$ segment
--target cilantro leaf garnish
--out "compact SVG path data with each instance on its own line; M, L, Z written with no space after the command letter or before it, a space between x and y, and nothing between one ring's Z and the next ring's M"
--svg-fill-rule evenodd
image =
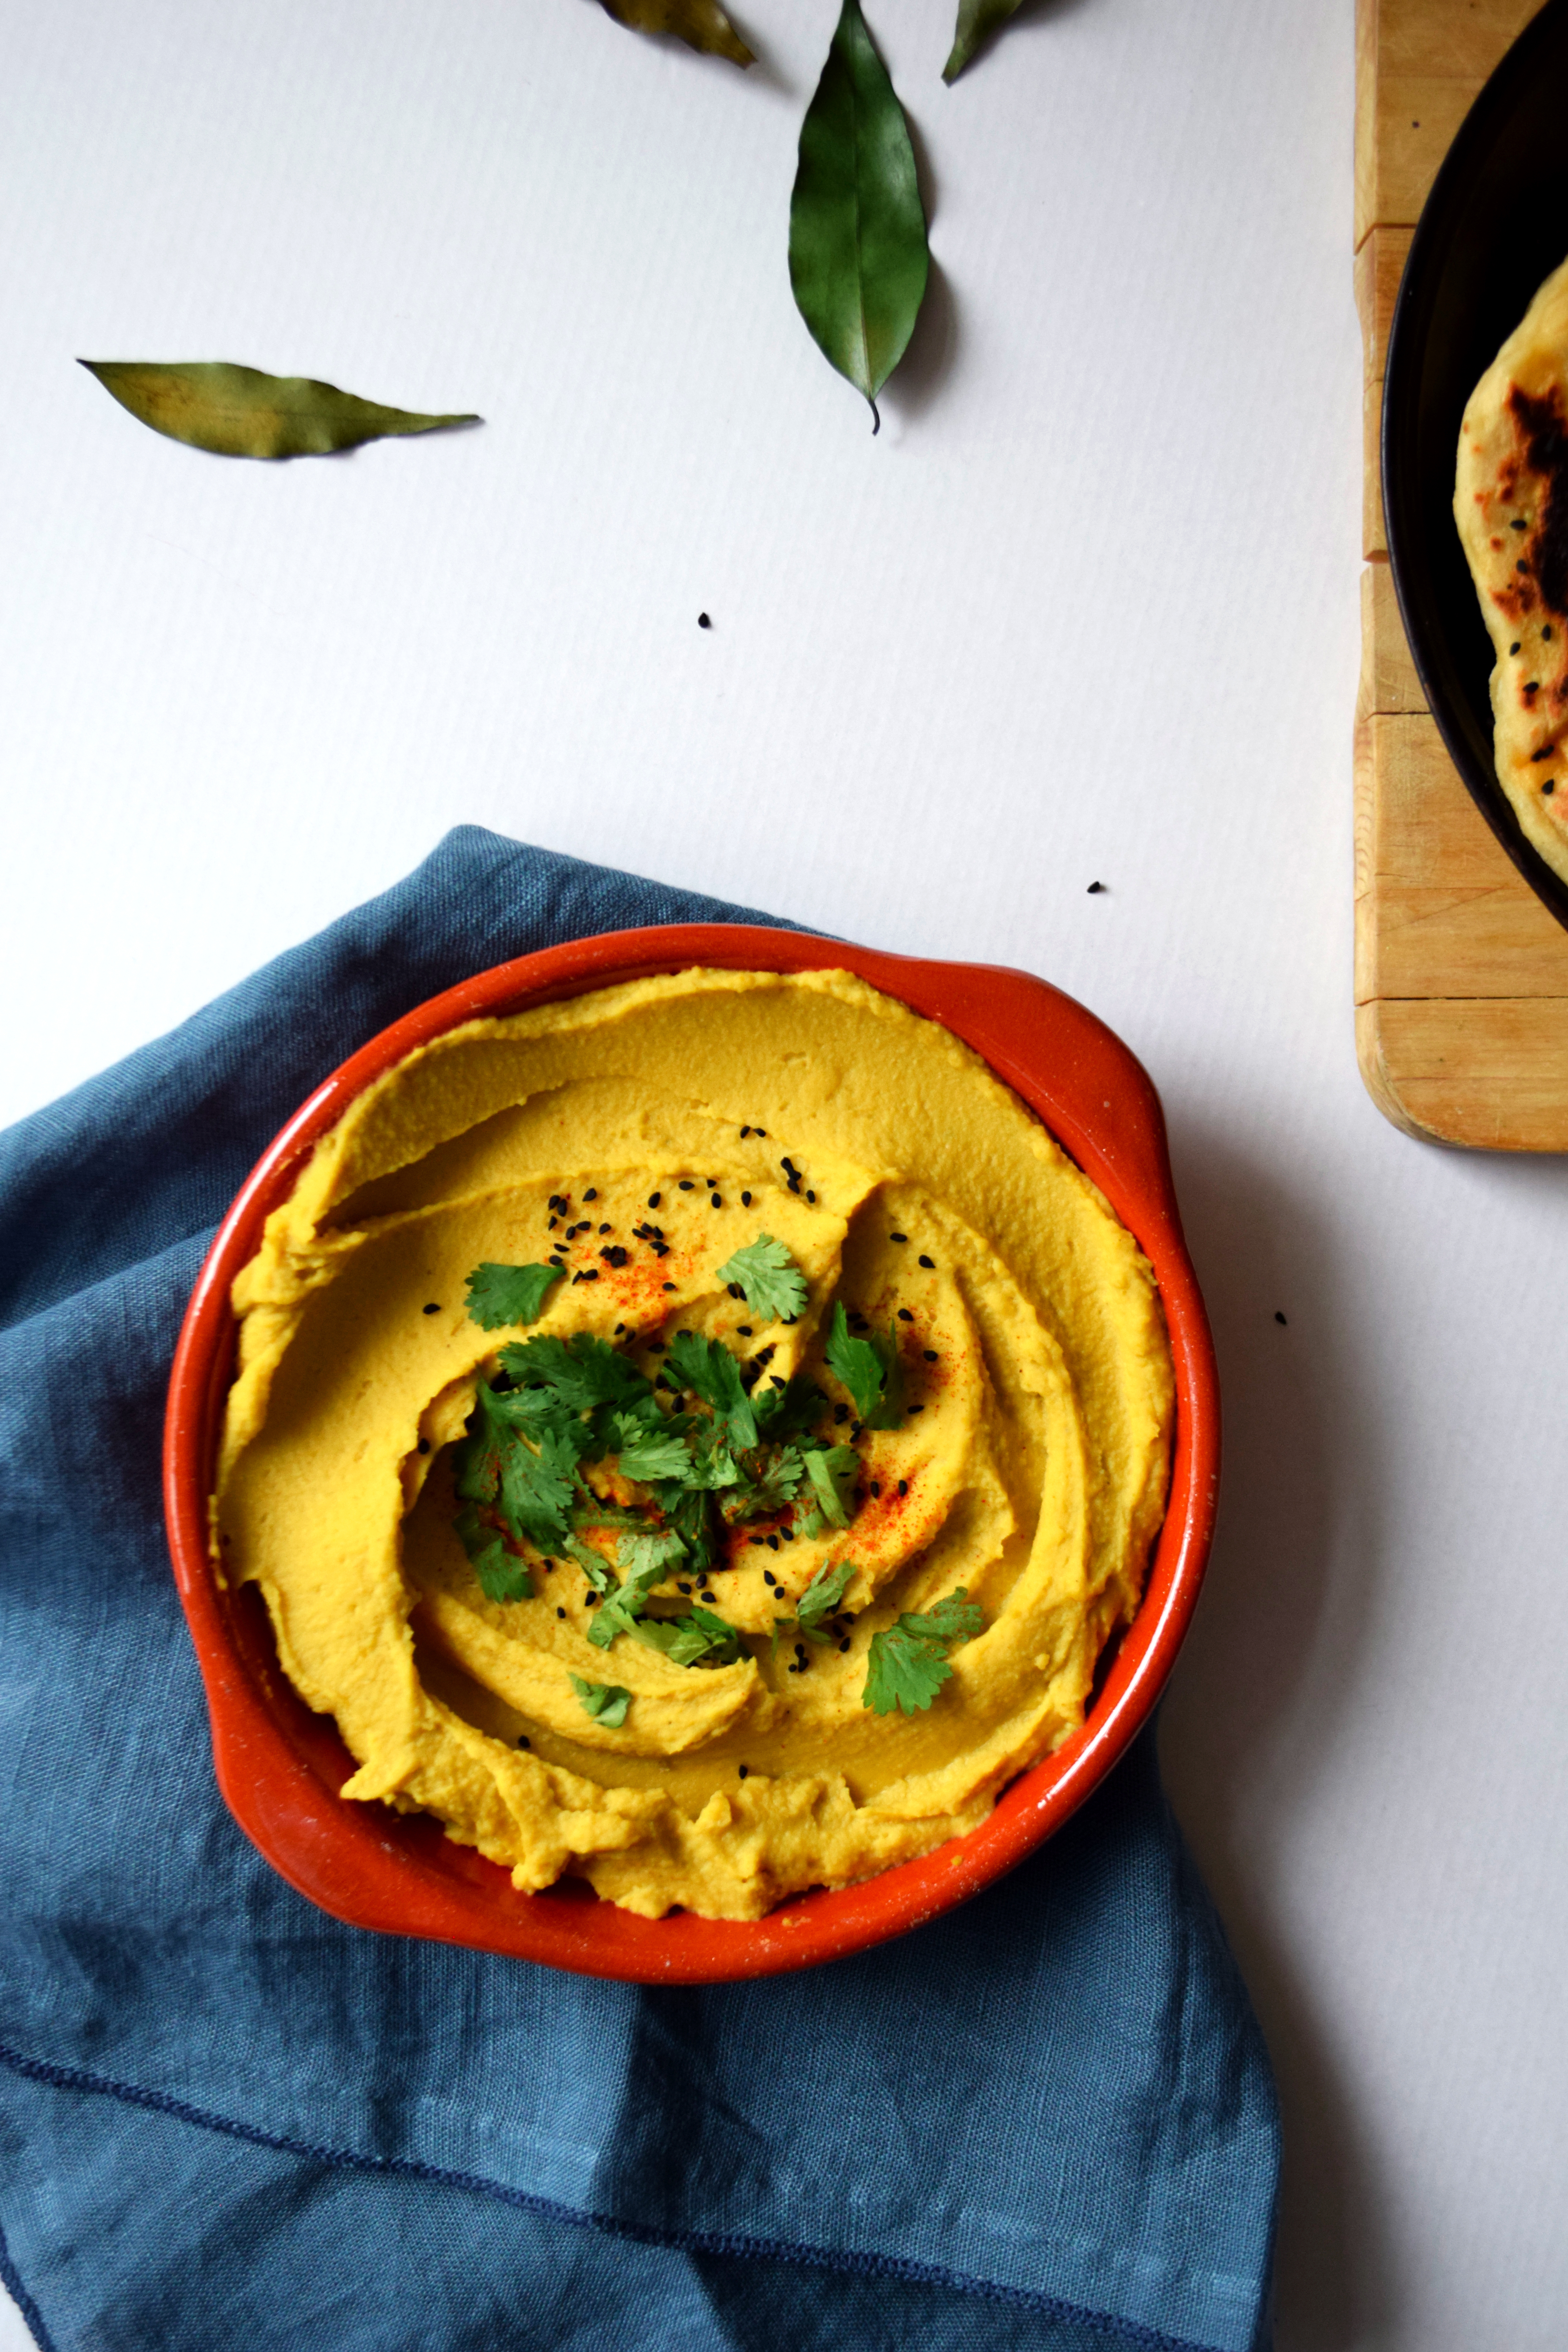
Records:
M801 1455L811 1486L816 1509L827 1523L842 1529L849 1525L855 1482L859 1469L859 1458L851 1447L840 1445L823 1450L808 1449Z
M700 1574L710 1570L718 1558L718 1546L713 1528L710 1492L704 1489L667 1484L658 1489L658 1500L669 1529L683 1540L694 1572Z
M907 1716L929 1707L952 1672L946 1653L980 1632L984 1620L980 1605L967 1602L965 1588L960 1587L926 1613L902 1613L893 1627L872 1635L862 1705L883 1716L898 1707Z
M797 1620L803 1632L820 1640L826 1638L817 1632L823 1619L835 1613L856 1570L854 1562L845 1562L832 1566L825 1562L817 1570L801 1595L796 1606Z
M791 1445L763 1454L754 1475L743 1480L723 1496L720 1507L727 1524L777 1514L795 1497L805 1473L801 1453Z
M827 1368L849 1393L860 1420L868 1428L890 1429L901 1426L904 1417L902 1360L891 1326L886 1338L861 1339L850 1335L844 1302L835 1301L828 1339L823 1354Z
M630 1692L622 1686L596 1684L574 1674L570 1677L574 1689L585 1714L608 1727L620 1727L625 1722L631 1697Z
M791 1377L783 1388L760 1387L752 1393L752 1411L762 1436L777 1444L807 1433L828 1402L823 1391L807 1377L798 1374Z
M563 1550L582 1567L593 1589L603 1595L614 1589L614 1580L602 1555L574 1534L567 1536Z
M526 1564L508 1549L497 1530L481 1522L472 1503L458 1514L454 1525L486 1599L501 1603L532 1597L533 1586Z
M552 1391L560 1410L584 1413L602 1405L630 1407L651 1394L651 1385L633 1363L607 1342L584 1332L564 1338L552 1334L540 1334L526 1341L510 1343L500 1350L500 1365L520 1387L540 1387Z
M711 1612L696 1603L688 1615L678 1619L641 1618L629 1629L641 1643L658 1649L678 1665L687 1666L700 1664L713 1667L732 1663L742 1654L740 1631Z
M679 1480L686 1478L692 1466L691 1452L682 1437L667 1435L661 1431L644 1425L620 1444L618 1468L627 1477L640 1481Z
M588 1640L596 1646L608 1648L618 1633L630 1632L652 1589L667 1577L673 1563L684 1555L686 1548L679 1534L668 1531L658 1534L622 1536L617 1548L617 1559L624 1571L623 1582L609 1594L588 1630Z
M680 1330L669 1343L668 1361L679 1381L711 1407L716 1415L728 1423L735 1443L748 1450L759 1443L755 1416L742 1383L739 1361L722 1344L689 1330Z
M517 1433L510 1433L500 1454L499 1508L514 1538L527 1537L545 1551L564 1545L575 1491L574 1474L579 1454L571 1433L546 1429L540 1432L537 1452Z
M742 1248L716 1271L720 1283L740 1285L749 1307L769 1320L793 1321L802 1313L807 1299L807 1285L786 1245L763 1232L754 1243Z
M538 1318L551 1287L563 1277L563 1269L549 1264L509 1265L484 1261L468 1276L466 1307L469 1319L487 1330L529 1324Z

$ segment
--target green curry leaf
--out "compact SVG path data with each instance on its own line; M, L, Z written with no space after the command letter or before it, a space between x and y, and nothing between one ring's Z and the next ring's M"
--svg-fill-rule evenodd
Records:
M606 12L620 24L643 34L670 34L699 52L721 56L745 68L756 59L717 0L600 0Z
M791 201L789 262L794 298L811 333L832 365L868 398L879 430L876 395L907 348L926 289L929 263L926 226L907 121L856 0L845 0L825 67L801 130L797 172Z
M979 47L1016 13L1021 0L960 0L952 48L943 69L942 79L950 84L956 79L974 56Z
M137 419L164 436L218 455L269 459L335 453L382 437L416 435L482 421L470 414L424 415L373 404L320 381L276 376L227 362L160 363L81 361L81 364Z

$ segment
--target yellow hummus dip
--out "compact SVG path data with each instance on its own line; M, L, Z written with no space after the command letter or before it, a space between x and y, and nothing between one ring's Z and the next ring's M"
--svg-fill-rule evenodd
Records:
M791 976L694 970L464 1026L410 1055L359 1097L322 1141L233 1290L241 1334L213 1514L221 1572L260 1585L286 1672L312 1708L333 1715L359 1766L343 1794L429 1813L534 1891L569 1872L634 1912L753 1919L793 1893L861 1880L978 1824L1006 1784L1079 1725L1103 1646L1132 1613L1165 1501L1173 1380L1152 1273L1103 1198L970 1048L841 971Z

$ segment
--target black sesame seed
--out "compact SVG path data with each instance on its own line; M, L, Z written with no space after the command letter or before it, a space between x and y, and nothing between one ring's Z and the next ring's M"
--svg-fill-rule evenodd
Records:
M779 1530L780 1535L784 1542L793 1542L795 1538L795 1529L790 1525L782 1525Z
M1510 655L1517 655L1521 650L1521 645L1520 641L1516 641L1509 647Z
M851 1641L849 1637L846 1636L839 1641L837 1646L840 1653L845 1654L851 1649Z
M906 1496L909 1490L909 1484L907 1480L899 1480L898 1485L898 1491L900 1496Z
M755 1136L765 1139L767 1134L767 1130L759 1127L754 1127L752 1131Z
M693 1589L689 1582L682 1581L678 1583L678 1591L684 1595L689 1595Z
M1554 780L1548 778L1543 782L1542 788L1543 795L1552 795L1554 792Z
M912 1322L914 1318L911 1311L907 1309L899 1309L898 1314L899 1318L907 1322Z
M741 1763L738 1767L738 1777L742 1780L746 1779L749 1775L749 1767L744 1763Z
M583 1283L596 1282L599 1278L598 1269L584 1269L573 1276L573 1285Z
M1100 881L1097 880L1090 883L1087 887L1086 895L1098 895L1106 893L1106 886Z
M782 1391L787 1388L788 1382L784 1377L774 1374L769 1374L770 1385L777 1390Z
M701 629L708 630L711 628L712 625L710 617L705 611L698 615L698 625Z
M696 1189L695 1182L691 1180L679 1180L679 1189L684 1192Z
M805 1196L809 1204L816 1204L816 1193L813 1191L808 1189Z
M1531 755L1532 763L1536 763L1552 756L1555 746L1549 744L1544 746Z
M598 1229L600 1235L607 1234L614 1230L613 1225L608 1223L602 1223Z
M869 1493L874 1497L879 1497L881 1491L880 1482L873 1482L869 1485Z
M429 1316L438 1313L440 1310L438 1302L425 1304L422 1311L425 1315Z
M923 1404L912 1404L906 1409L910 1416L922 1412L924 1409Z
M666 1282L660 1286L665 1293L674 1293L678 1286L673 1283ZM661 1255L666 1253L660 1251Z
M749 1338L753 1336L753 1328L749 1326L739 1326L737 1329L737 1335Z
M564 1620L566 1612L563 1607L558 1605L556 1611L556 1615L559 1620Z
M849 1418L849 1407L841 1402L834 1407L834 1419L836 1423L841 1424Z
M1542 635L1544 640L1550 640L1552 636L1552 628L1549 624L1542 626Z
M748 1191L742 1193L742 1204L749 1207L752 1203L752 1193Z
M806 1655L805 1645L797 1642L795 1646L795 1654L797 1659L804 1660Z
M751 1129L749 1125L742 1125L740 1129L740 1136L741 1139L744 1139L751 1134Z
M1540 681L1531 681L1526 684L1522 690L1527 694L1532 694L1538 692L1540 688Z
M710 1205L711 1209L721 1209L723 1205L721 1197L718 1192L714 1192L710 1195Z
M776 1552L779 1548L779 1542L777 1535L769 1535L764 1539L767 1548Z
M654 1209L660 1205L662 1197L661 1192L656 1192L647 1198L647 1208Z
M1510 523L1510 528L1517 531L1524 531L1529 526L1524 520L1515 519Z
M528 1735L520 1735L516 1744L520 1749L528 1749L531 1746Z
M418 1441L416 1450L420 1455L427 1455L431 1450L430 1442L427 1438L421 1437Z
M1520 572L1527 572L1529 568L1525 559L1516 559L1516 571Z
M559 1270L564 1270L564 1262L557 1250L551 1254L549 1262Z
M764 1582L770 1589L776 1588L777 1580L772 1570L764 1568L763 1573ZM753 1541L761 1541L761 1538L752 1538Z
M763 1547L764 1540L762 1536L752 1536L748 1538L749 1544L753 1547Z
M894 1232L889 1234L890 1241L896 1244L906 1244L908 1239L907 1234L901 1233Z
M666 1350L666 1344L658 1340L652 1340L647 1343L647 1351L656 1355L662 1355Z
M929 1349L922 1350L923 1360L929 1362L935 1362L939 1360L938 1351Z
M1275 1310L1274 1318L1279 1325L1285 1326L1287 1322L1287 1318L1281 1310Z

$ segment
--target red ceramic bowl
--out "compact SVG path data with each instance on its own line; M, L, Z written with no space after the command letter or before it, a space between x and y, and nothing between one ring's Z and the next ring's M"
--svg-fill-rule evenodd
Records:
M611 1979L645 1982L711 1982L755 1977L842 1958L937 1917L1005 1874L1056 1831L1109 1772L1148 1717L1172 1667L1194 1605L1214 1528L1219 1454L1218 1378L1205 1312L1181 1232L1158 1097L1142 1067L1115 1035L1084 1008L1040 980L1000 968L918 961L766 928L694 925L633 930L575 941L490 970L419 1007L372 1040L323 1083L265 1152L226 1217L194 1290L174 1355L165 1433L165 1503L174 1572L207 1690L218 1784L236 1819L266 1857L303 1895L350 1925L444 1940ZM580 1881L522 1895L503 1869L447 1839L436 1821L338 1796L353 1763L330 1718L310 1713L280 1672L263 1604L253 1588L220 1590L208 1559L207 1508L237 1338L229 1289L310 1148L357 1093L410 1051L458 1024L647 974L700 965L751 970L846 968L965 1039L1029 1106L1109 1199L1150 1258L1162 1293L1174 1360L1177 1409L1171 1498L1141 1607L1105 1670L1084 1727L1012 1785L978 1829L858 1885L795 1897L759 1922L712 1921L679 1913L653 1922L601 1901Z

